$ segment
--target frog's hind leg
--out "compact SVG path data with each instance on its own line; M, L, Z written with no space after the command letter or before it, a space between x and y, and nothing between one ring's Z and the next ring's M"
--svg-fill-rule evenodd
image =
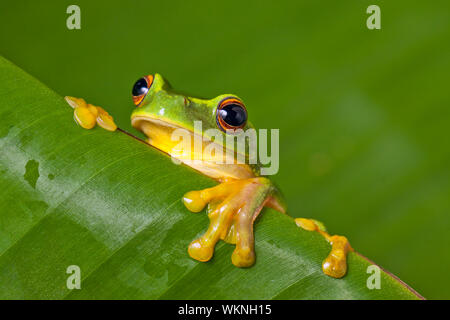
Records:
M188 249L189 255L193 258L200 261L207 261L211 259L213 255L216 243L221 239L237 245L232 255L232 263L239 267L248 267L254 264L255 258L254 247L253 224L258 215L263 207L271 200L271 196L274 192L274 187L268 179L264 178L249 178L251 179L236 180L222 183L217 186L199 191L192 191L187 193L183 198L183 202L190 211L197 212L201 211L209 203L208 214L211 223L203 236L191 242Z
M295 221L298 226L306 230L319 232L332 246L331 251L326 259L322 262L322 269L324 273L332 277L337 278L341 278L346 274L347 270L347 253L353 250L347 238L343 236L335 235L332 236L328 234L323 224L317 220L300 218L296 218Z

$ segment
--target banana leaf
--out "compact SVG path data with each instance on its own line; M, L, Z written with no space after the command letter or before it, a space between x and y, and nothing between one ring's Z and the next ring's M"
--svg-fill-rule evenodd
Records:
M206 263L195 261L188 256L187 247L191 240L201 235L209 225L205 212L193 214L182 205L181 198L185 192L213 186L214 181L183 165L176 165L162 153L123 131L108 132L100 128L84 131L72 120L72 110L60 96L4 58L0 58L0 298L5 299L421 299L420 295L397 278L384 270L380 271L380 289L370 287L370 266L375 264L355 251L348 255L348 274L342 279L329 278L321 271L321 262L329 254L330 246L319 234L306 231L296 226L292 218L272 210L264 210L255 224L256 265L242 270L231 264L232 244L218 243L213 260ZM68 286L70 266L79 266L81 285L79 289Z

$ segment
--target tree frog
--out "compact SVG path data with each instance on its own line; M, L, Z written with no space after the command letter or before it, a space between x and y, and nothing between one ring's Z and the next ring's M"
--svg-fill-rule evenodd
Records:
M208 129L218 129L224 137L254 127L248 120L247 110L242 100L234 94L223 94L211 99L205 99L188 96L174 91L166 80L158 74L144 76L136 81L132 89L132 98L136 107L131 115L132 126L145 134L149 144L205 175L217 181L218 185L207 189L188 192L181 198L187 209L193 212L201 212L206 206L210 222L207 231L199 238L192 241L188 247L188 253L192 258L203 262L212 259L217 241L223 240L236 246L231 258L232 263L238 267L251 267L255 261L253 224L263 207L270 207L282 213L286 213L286 207L279 191L270 179L261 175L261 164L232 163L217 161L209 155L202 158L195 154L195 148L180 148L178 142L173 139L174 130L182 129L195 139L199 137L202 144L213 142L228 154L227 146L219 139L213 139ZM296 218L294 223L306 230L319 232L332 246L330 253L323 262L322 269L325 274L337 278L343 277L347 270L347 253L353 250L345 237L336 235L330 236L320 222L312 219ZM117 128L112 117L102 108L87 103L81 98L65 97L66 101L74 108L74 119L82 128L91 129L97 124L107 130L114 132ZM193 121L201 121L203 130L199 133L195 130Z

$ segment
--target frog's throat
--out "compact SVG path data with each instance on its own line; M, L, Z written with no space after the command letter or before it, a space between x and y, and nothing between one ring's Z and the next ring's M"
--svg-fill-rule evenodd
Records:
M204 139L199 135L174 123L160 119L140 115L138 116L133 116L131 122L133 127L144 133L148 138L148 143L153 146L169 155L173 158L216 180L241 179L251 178L257 176L251 165L239 163L229 163L234 161L234 154L230 156L222 145L215 143L208 139ZM210 151L214 148L223 150L222 154ZM200 142L201 148L194 146L195 139ZM183 139L176 131L177 129L181 129L183 134Z

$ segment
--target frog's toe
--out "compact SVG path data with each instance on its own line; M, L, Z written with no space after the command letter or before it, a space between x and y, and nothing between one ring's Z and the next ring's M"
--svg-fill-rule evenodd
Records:
M92 129L96 124L96 116L90 111L88 107L76 107L74 110L74 120L83 128L88 129Z
M112 116L102 108L100 107L95 107L97 110L96 122L99 126L108 131L114 131L118 128L114 121Z
M332 244L332 249L330 253L327 258L323 261L322 268L323 272L328 275L335 278L341 278L346 274L347 270L347 253L352 250L352 249L346 237L342 236L335 235L328 238L328 241Z
M199 212L204 209L204 208L207 204L207 203L202 197L202 191L190 191L183 196L182 200L187 209L191 211L192 212Z
M192 241L188 248L188 252L191 257L199 261L205 262L210 260L212 258L214 251L214 244L206 242L207 243L204 242L202 238Z
M67 103L74 109L78 107L86 107L87 105L85 100L81 98L78 98L69 96L65 96L64 98Z
M253 265L255 261L255 254L254 250L248 247L240 248L237 247L234 251L232 255L232 262L235 266L240 267L249 267Z
M317 231L333 246L329 254L322 264L322 268L323 272L329 276L336 278L341 278L346 275L347 269L347 256L348 252L353 250L347 238L346 237L337 235L331 236L327 233L325 228L322 223L312 219L296 218L295 221L298 226L306 230L311 231Z

